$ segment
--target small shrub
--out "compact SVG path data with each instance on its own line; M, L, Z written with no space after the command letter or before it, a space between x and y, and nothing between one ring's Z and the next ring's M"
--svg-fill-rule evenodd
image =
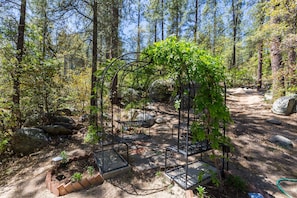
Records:
M95 170L93 166L88 166L87 169L87 173L91 176L94 174Z
M1 154L4 150L5 151L6 148L8 144L9 140L8 138L3 138L5 139L0 139L0 152Z
M232 187L239 192L246 192L248 187L247 186L246 182L240 177L235 175L231 175L227 177L226 184L231 187Z
M86 143L95 144L99 142L100 138L98 134L98 131L102 131L100 130L102 129L95 126L92 126L92 125L88 127L88 131L84 139L85 144Z
M157 176L155 177L161 177L162 175L161 171L157 171L155 175Z
M67 151L62 151L60 154L60 155L62 159L62 163L66 163L68 160L68 156L66 152Z
M198 185L200 186L196 187L198 197L200 198L204 198L209 197L206 195L207 193L205 189L205 187Z
M71 178L72 183L73 182L77 182L81 180L82 178L82 174L78 172L77 172L73 174Z

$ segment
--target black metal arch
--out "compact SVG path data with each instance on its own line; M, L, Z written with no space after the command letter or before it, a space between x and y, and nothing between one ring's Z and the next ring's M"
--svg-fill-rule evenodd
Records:
M187 107L183 112L180 108L177 112L178 116L177 137L176 144L166 148L165 153L165 172L169 178L177 182L182 188L187 189L193 187L193 181L190 179L189 174L190 165L187 157L205 152L211 149L211 146L208 141L198 142L193 142L191 138L190 124L193 120L198 119L196 115L190 115L191 103L191 98L192 89L195 96L195 85L191 82L187 82L183 88L180 77L179 75L179 81L178 94L181 100L181 103L185 103ZM102 128L99 132L99 136L102 137L107 131L105 128L105 117L104 113L105 109L104 106L106 102L110 105L111 115L110 121L111 123L111 132L112 142L106 145L113 147L116 143L124 143L120 140L114 140L114 105L111 99L115 96L111 87L116 80L119 82L116 83L117 89L121 91L122 87L125 86L125 79L129 74L133 74L144 69L152 64L150 58L142 54L141 60L139 58L141 53L131 52L118 57L111 62L102 72L101 77L98 82L99 88L99 98L100 104L99 108L100 114L100 123ZM179 166L174 168L168 167L168 162L170 153L177 153L183 155L186 159L186 165L183 167ZM101 138L101 145L102 151L98 157L97 161L101 163L101 168L103 173L108 171L103 170L105 166L104 163L104 155L106 155L103 151L104 144ZM161 76L166 74L166 71L161 74L158 71L153 72L151 81ZM108 93L109 97L106 98L106 94L104 93L104 89L110 89ZM222 148L224 158L226 153L228 153L225 147ZM182 97L185 89L188 94L188 97ZM222 170L225 166L225 162L223 157ZM128 166L128 163L124 163L121 167ZM176 170L183 173L176 175ZM128 146L126 143L127 153L127 159L128 157ZM223 128L223 134L225 137L225 128ZM225 101L226 99L226 89L225 91Z

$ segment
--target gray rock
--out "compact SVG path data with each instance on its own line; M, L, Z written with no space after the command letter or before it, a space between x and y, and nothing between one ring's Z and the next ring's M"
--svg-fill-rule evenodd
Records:
M282 124L281 121L280 121L276 119L267 119L266 122L277 125L281 125Z
M70 135L72 134L72 130L68 129L61 125L48 125L40 127L47 133L50 135Z
M89 119L89 115L87 114L83 114L83 115L79 117L79 122L87 122Z
M155 121L154 117L151 115L147 113L144 112L139 114L136 117L136 121L140 121L142 122L141 126L144 127L148 128L154 125Z
M64 109L59 109L54 113L57 115L64 116L62 115L71 116L72 115L72 111L71 110L67 108L62 108Z
M48 136L46 135L42 129L36 128L21 128L14 132L11 141L11 145L14 152L19 154L21 153L26 155L32 153L41 148L47 145L49 140Z
M32 127L37 126L41 124L41 117L37 114L33 114L30 116L26 117L26 119L23 125L23 127Z
M272 108L272 112L276 114L285 115L290 115L292 113L296 112L296 103L297 95L295 94L296 95L286 96L282 97L277 99L273 104Z
M283 147L288 148L293 148L293 144L291 140L283 136L279 135L274 135L276 136L272 136L269 140L271 142Z
M172 93L173 93L174 89L174 81L170 79L166 80L162 79L158 79L151 84L149 88L149 95L152 100L156 102L165 102L169 101Z
M159 124L164 123L166 123L166 120L164 118L160 117L158 118L156 118L155 122Z
M52 123L52 125L59 125L71 130L75 129L78 127L76 125L63 122L54 122L56 123Z
M122 90L121 97L121 99L122 97L121 102L124 103L124 105L128 104L133 101L138 101L140 98L139 92L136 90L132 88L129 88L127 89L123 91Z
M56 116L53 118L53 122L51 123L60 122L71 124L75 124L75 121L71 118L63 116Z
M269 101L271 101L273 99L273 95L271 91L266 91L268 92L265 92L264 96L264 100Z

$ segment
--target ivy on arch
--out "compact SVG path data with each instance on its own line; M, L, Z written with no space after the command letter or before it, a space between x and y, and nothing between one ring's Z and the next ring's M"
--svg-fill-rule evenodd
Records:
M221 128L231 121L229 111L225 104L224 95L224 86L221 84L225 82L224 68L218 57L211 56L205 51L200 49L198 45L192 42L188 42L184 40L179 40L173 36L166 39L166 40L157 42L145 49L143 53L151 59L152 64L160 66L161 65L170 73L170 77L176 80L176 82L181 84L189 82L194 82L199 85L199 89L194 98L194 113L200 115L200 119L191 125L191 129L194 140L198 141L209 140L213 149L220 149L220 145L225 144L229 144L229 140L221 132Z

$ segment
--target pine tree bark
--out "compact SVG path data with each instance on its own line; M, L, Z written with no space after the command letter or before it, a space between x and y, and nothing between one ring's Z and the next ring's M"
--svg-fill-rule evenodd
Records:
M164 37L164 19L165 21L164 16L164 0L161 0L161 11L162 9L161 14L162 14L162 18L161 21L162 19L161 24L161 40L162 40L166 39Z
M258 62L257 77L257 90L259 91L262 87L262 77L263 61L263 42L261 42L258 47Z
M285 95L284 88L284 78L282 70L282 56L280 48L281 40L280 36L275 36L272 38L270 50L272 74L273 81L272 82L272 88L273 98L274 100L280 97Z
M114 0L112 2L112 28L111 34L112 32L112 34L110 38L111 39L110 44L111 42L111 47L110 58L115 58L119 56L119 38L118 34L119 24L119 6L118 1ZM118 96L118 88L117 90L118 82L118 77L116 74L112 80L111 91L111 103L119 105L120 103Z
M288 75L290 79L289 81L290 85L288 86L296 86L296 82L297 80L295 76L296 68L296 52L295 47L290 47L288 53L288 65L289 75Z
M92 51L92 65L91 84L91 93L90 106L91 106L90 110L90 114L89 125L93 126L98 127L98 123L97 122L98 118L97 109L98 108L97 97L96 85L97 79L96 75L97 69L97 58L98 60L97 48L98 26L97 28L98 18L97 7L98 5L97 0L94 0L93 3L93 29L92 42L93 46Z
M195 18L194 33L194 42L197 43L197 39L198 25L199 8L199 0L195 0Z
M26 9L26 0L22 0L21 2L20 13L20 18L18 28L17 50L17 56L16 54L17 62L16 68L15 70L12 74L13 84L13 88L12 103L13 101L12 115L16 122L14 128L19 127L21 127L22 122L22 118L21 114L20 105L21 91L20 87L21 83L20 82L20 78L22 67L22 61L24 53L24 39L25 29Z
M231 67L233 68L237 65L236 60L236 47L237 31L237 25L238 19L236 7L236 3L235 0L232 0L232 18L233 28L232 26L233 32L233 36L232 53L232 60Z

